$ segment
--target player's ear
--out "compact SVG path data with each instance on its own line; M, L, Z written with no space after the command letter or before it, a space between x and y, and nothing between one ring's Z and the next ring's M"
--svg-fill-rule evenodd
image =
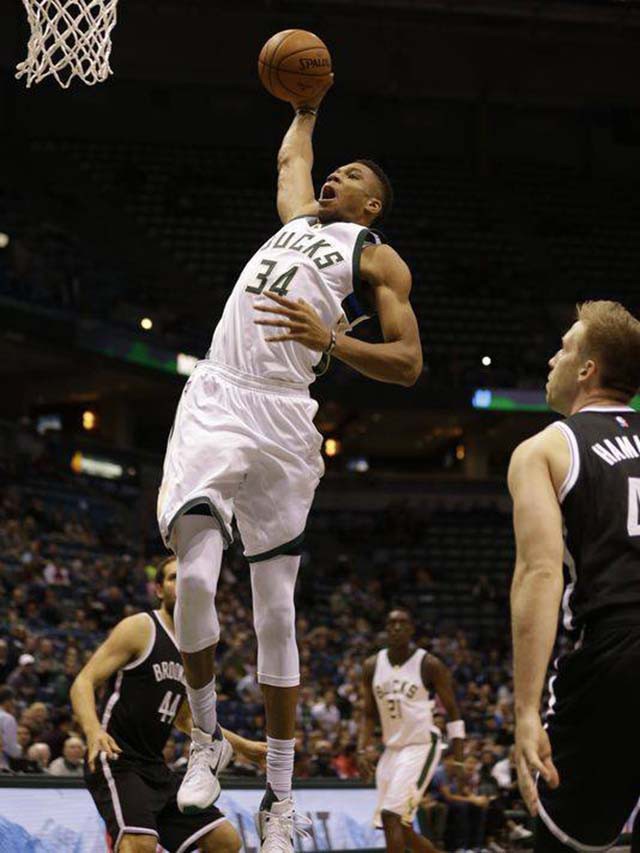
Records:
M378 199L374 197L370 197L365 205L367 212L371 214L376 217L380 215L382 208L382 202Z
M593 375L596 371L596 364L592 359L588 359L581 367L579 373L579 379L585 380Z

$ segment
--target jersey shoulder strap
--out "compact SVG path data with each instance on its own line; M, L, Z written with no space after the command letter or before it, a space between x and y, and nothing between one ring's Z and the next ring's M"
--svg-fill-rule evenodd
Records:
M155 646L157 637L155 620L150 613L146 612L143 614L146 616L151 628L149 639L145 648L142 653L128 664L121 669L125 672L136 669L144 663L151 654Z

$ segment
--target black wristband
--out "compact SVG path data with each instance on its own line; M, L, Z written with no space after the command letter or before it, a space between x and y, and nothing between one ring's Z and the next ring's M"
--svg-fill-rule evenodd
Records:
M309 115L318 116L318 109L307 106L298 107L295 112L297 116L302 115Z

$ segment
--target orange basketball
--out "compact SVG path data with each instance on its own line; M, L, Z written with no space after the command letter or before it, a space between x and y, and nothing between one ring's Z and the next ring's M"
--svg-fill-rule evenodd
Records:
M258 68L260 79L267 90L277 98L287 101L299 102L307 99L312 100L326 84L332 69L331 57L327 48L320 38L307 30L291 29L277 33L266 42L259 55Z

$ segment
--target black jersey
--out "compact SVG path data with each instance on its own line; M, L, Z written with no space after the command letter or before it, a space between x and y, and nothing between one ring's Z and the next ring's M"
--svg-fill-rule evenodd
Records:
M570 471L559 495L565 524L565 567L567 584L563 600L565 628L578 630L594 617L613 615L622 610L637 607L640 621L640 414L627 407L587 408L555 425L565 433L571 452Z
M151 614L147 614L152 624L152 634L147 648L140 657L118 671L109 681L102 705L101 716L102 725L123 750L122 758L137 761L163 763L162 751L171 732L173 721L186 694L183 666L179 650L174 637L162 623L157 610Z

